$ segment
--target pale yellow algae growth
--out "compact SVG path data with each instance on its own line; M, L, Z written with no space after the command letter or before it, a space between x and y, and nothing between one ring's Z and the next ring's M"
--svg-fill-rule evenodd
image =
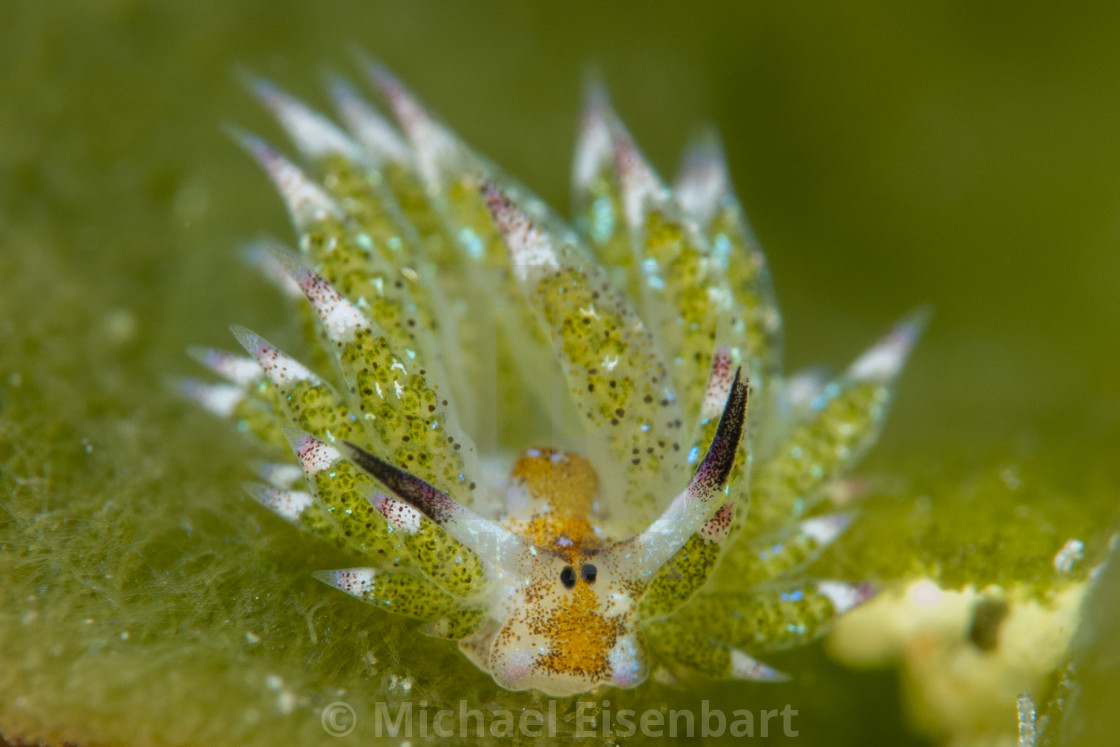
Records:
M906 704L914 723L925 733L954 745L994 744L1017 745L1009 709L1021 692L1041 692L1049 676L1061 665L1080 618L1080 608L1088 582L1074 583L1044 602L1024 595L1010 597L1000 588L946 590L929 580L917 580L900 589L886 592L839 621L828 645L839 659L854 666L900 665L905 675Z

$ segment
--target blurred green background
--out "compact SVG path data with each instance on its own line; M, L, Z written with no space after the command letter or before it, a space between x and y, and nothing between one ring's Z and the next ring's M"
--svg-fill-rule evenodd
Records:
M388 64L465 138L564 212L581 87L590 66L599 70L637 141L667 177L692 126L710 121L722 132L739 194L769 255L786 322L789 368L820 362L841 367L900 315L918 304L931 304L936 314L905 378L890 424L868 467L897 473L905 462L954 477L1007 460L1031 462L1048 481L1076 494L1090 474L1098 488L1116 496L1120 439L1120 62L1120 5L1104 3L1078 8L1004 2L713 3L281 2L5 1L0 14L0 399L12 418L24 408L48 419L34 437L93 440L114 477L135 467L91 422L131 422L155 440L145 445L149 474L191 474L203 490L237 492L238 466L249 457L221 426L169 400L164 379L192 370L182 351L190 343L229 347L228 324L235 321L284 340L285 323L273 294L236 258L237 243L265 231L290 237L282 206L258 169L222 132L222 123L236 123L287 147L278 130L236 80L238 66L263 74L325 109L321 75L333 69L359 77L350 51L359 46ZM881 729L899 729L893 715Z

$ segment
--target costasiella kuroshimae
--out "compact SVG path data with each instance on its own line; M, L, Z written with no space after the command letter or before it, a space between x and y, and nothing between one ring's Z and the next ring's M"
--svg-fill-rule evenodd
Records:
M253 245L248 256L298 305L312 346L314 371L242 327L233 331L251 358L206 348L193 353L226 383L184 382L186 395L261 439L278 457L259 469L264 482L246 485L251 496L281 517L337 545L358 561L352 568L314 573L322 581L384 610L423 621L423 634L456 641L464 654L503 687L563 697L605 686L630 688L654 676L666 683L693 676L761 680L786 678L754 656L815 640L837 617L871 597L870 584L806 578L806 569L850 523L851 512L831 512L829 498L879 433L899 371L921 330L918 316L902 321L835 379L813 372L784 377L780 364L781 322L765 262L728 181L721 152L710 135L691 147L674 187L666 187L636 147L598 88L588 97L574 166L576 230L460 141L383 68L368 70L401 128L393 127L346 82L335 81L331 92L348 132L264 80L253 88L289 133L307 166L302 169L254 136L238 136L281 191L299 236L298 251L270 241ZM298 466L278 460L294 452Z

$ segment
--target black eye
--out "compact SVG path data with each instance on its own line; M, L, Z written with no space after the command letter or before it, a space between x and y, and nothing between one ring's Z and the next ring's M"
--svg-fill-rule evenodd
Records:
M588 563L581 566L581 575L584 581L589 584L595 582L597 575L597 568L592 564Z
M561 581L566 588L573 588L576 583L576 576L573 568L569 566L565 566L562 570L560 576Z

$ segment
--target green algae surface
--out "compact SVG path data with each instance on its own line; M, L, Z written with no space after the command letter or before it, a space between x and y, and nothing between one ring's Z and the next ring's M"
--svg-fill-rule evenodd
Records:
M239 64L268 75L314 102L325 67L348 69L347 43L359 43L388 62L471 142L563 211L582 70L594 60L615 92L616 104L654 161L668 172L687 128L706 117L720 125L741 197L767 250L788 326L787 369L824 359L839 368L900 313L926 302L937 312L904 378L888 427L860 471L873 485L859 522L819 564L820 573L885 581L928 575L948 585L1025 585L1042 597L1053 584L1052 558L1070 537L1087 544L1078 577L1103 557L1120 496L1120 347L1115 344L1120 308L1120 149L1113 143L1120 102L1113 85L1120 61L1109 31L1120 21L1113 8L1066 18L1020 7L898 9L886 3L828 9L576 4L565 10L490 4L62 3L8 3L0 36L0 542L0 731L7 739L85 744L261 744L334 742L320 718L325 706L344 701L355 709L357 728L346 741L373 741L376 702L502 708L548 707L538 696L502 692L446 642L419 637L411 624L331 592L309 575L345 559L253 506L239 490L259 453L235 432L176 398L166 382L192 368L183 351L192 342L228 346L227 325L238 321L294 348L299 332L268 287L236 259L238 243L265 230L289 236L279 201L255 167L220 131L230 120L281 140L231 72ZM894 670L848 671L814 647L771 662L796 677L789 685L707 683L687 692L654 684L608 695L613 708L699 708L797 709L800 744L922 744L906 724ZM1072 675L1080 696L1058 739L1108 735L1108 671L1084 666ZM1094 596L1096 625L1078 640L1089 662L1116 655L1107 622L1117 595L1113 572Z

